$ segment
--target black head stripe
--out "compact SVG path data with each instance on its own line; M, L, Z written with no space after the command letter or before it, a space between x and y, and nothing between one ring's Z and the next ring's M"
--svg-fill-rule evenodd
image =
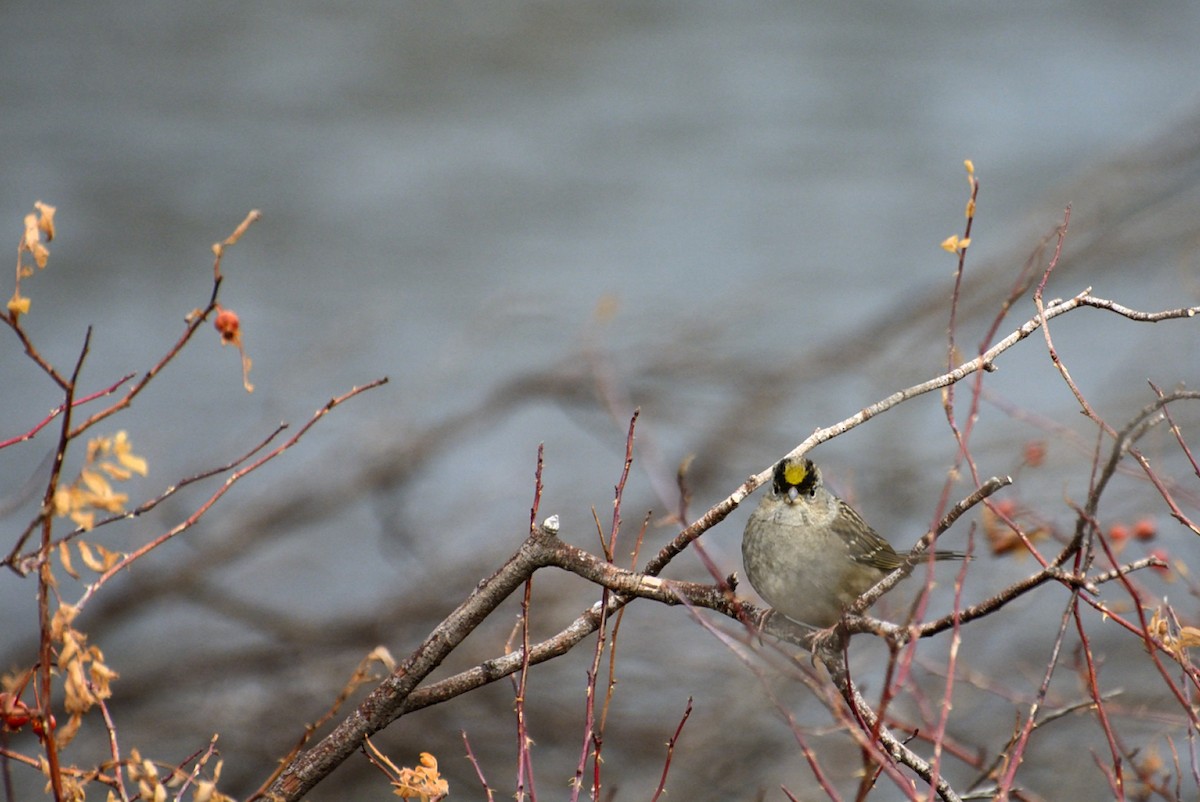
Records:
M783 460L776 464L774 471L773 482L774 491L779 494L786 494L790 488L795 488L800 494L810 494L814 490L817 480L817 469L811 460L806 459L799 463Z
M786 467L786 460L781 460L775 466L773 476L773 488L774 492L781 495L786 494L789 485L788 484L785 473Z

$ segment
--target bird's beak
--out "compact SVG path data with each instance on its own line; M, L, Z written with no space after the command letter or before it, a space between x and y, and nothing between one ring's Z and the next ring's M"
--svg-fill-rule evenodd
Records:
M787 489L787 503L794 504L798 499L799 495L799 491L797 487L792 486Z

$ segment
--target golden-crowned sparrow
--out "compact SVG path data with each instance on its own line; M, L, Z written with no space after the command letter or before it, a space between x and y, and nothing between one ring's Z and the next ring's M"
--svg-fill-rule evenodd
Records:
M905 561L851 506L824 487L818 467L809 459L784 459L776 465L771 485L746 524L742 544L743 560L749 582L761 596L779 612L795 622L821 628L830 627L839 620L845 607ZM938 550L935 559L962 559L963 554Z

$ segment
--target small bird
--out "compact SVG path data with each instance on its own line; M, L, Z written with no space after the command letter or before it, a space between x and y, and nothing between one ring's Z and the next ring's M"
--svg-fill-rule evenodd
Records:
M818 468L810 459L784 459L775 466L771 485L746 524L742 544L743 561L749 583L775 609L793 621L817 628L831 627L854 600L905 561L890 544L871 528L854 508L825 488ZM935 560L963 559L964 555L958 552L936 551Z

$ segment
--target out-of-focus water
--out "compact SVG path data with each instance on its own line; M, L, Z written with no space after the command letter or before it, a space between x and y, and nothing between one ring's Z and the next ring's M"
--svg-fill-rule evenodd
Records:
M964 158L973 158L983 182L970 266L991 269L1005 287L1034 243L1074 202L1081 263L1053 290L1067 296L1087 287L1149 309L1196 302L1194 216L1158 213L1146 181L1113 193L1114 154L1130 151L1191 113L1200 61L1200 8L1192 3L891 3L512 2L317 4L8 3L0 13L1 226L15 249L22 217L39 198L60 208L50 266L22 286L34 305L26 323L36 343L63 370L75 360L87 325L96 327L82 382L93 390L154 363L211 290L210 248L255 207L265 216L226 257L222 302L241 313L257 392L243 394L236 356L207 329L113 428L126 428L153 471L133 492L145 496L245 450L282 419L298 425L331 396L383 374L392 382L333 414L277 464L250 479L198 527L128 576L129 613L107 612L96 635L147 712L127 730L169 739L179 758L221 729L243 795L376 641L400 654L511 551L527 521L536 444L547 443L546 501L585 543L594 504L604 520L621 463L622 431L591 399L599 369L620 420L644 407L630 510L658 509L680 457L698 451L695 515L811 432L939 369L944 311L914 313L933 345L883 360L858 351L818 371L802 361L868 329L871 318L948 289L954 261L937 244L963 227ZM920 411L899 413L823 450L847 484L879 499L867 511L896 516L904 539L925 525L953 447L933 401ZM1079 322L1061 328L1078 372L1117 419L1149 400L1140 383L1197 377L1196 327L1162 323L1150 339ZM411 455L418 476L351 501L318 497L365 462L479 403L516 376L559 382L541 403L485 407L463 437ZM747 770L766 786L804 782L787 738L732 661L709 676L667 677L696 695L730 693L737 729L764 759ZM7 329L0 340L0 439L25 431L60 401L54 386L29 365ZM200 580L175 578L181 564L202 573L206 544L225 540L290 492L314 503L273 526L271 542ZM1002 369L997 387L1024 406L1075 423L1072 402L1033 350ZM661 761L633 765L641 738L659 743L683 699L665 695L632 711L627 788L653 788ZM2 580L0 644L6 667L30 661L32 583ZM726 433L741 368L785 372L794 363L798 380ZM189 660L244 647L281 670L280 690L251 675L223 683L221 670L188 673ZM1180 219L1167 238L1104 239L1105 215L1132 198L1148 205L1140 231ZM110 544L130 549L187 515L214 487L183 494ZM52 432L0 453L0 487L17 488L54 445ZM720 648L674 614L643 613L682 654L702 655ZM1194 198L1197 174L1186 149L1154 176L1178 198ZM737 571L741 513L705 539L715 559ZM631 652L630 676L662 679L686 659ZM548 774L569 772L571 750L551 727L543 739ZM132 590L163 571L172 601L141 609ZM294 699L295 721L257 719L272 693ZM992 316L992 297L963 322L968 352ZM698 786L736 795L713 760ZM508 717L507 686L492 690L500 729ZM984 428L990 447L1012 446L1012 430ZM151 722L195 716L196 733ZM250 747L234 733L269 731L272 737ZM583 661L546 674L581 680ZM2 530L18 530L31 515L28 503ZM722 711L709 709L700 727L722 727ZM266 610L295 616L276 627ZM443 727L485 727L466 717ZM480 660L502 639L477 645ZM1138 206L1116 215L1138 223Z

